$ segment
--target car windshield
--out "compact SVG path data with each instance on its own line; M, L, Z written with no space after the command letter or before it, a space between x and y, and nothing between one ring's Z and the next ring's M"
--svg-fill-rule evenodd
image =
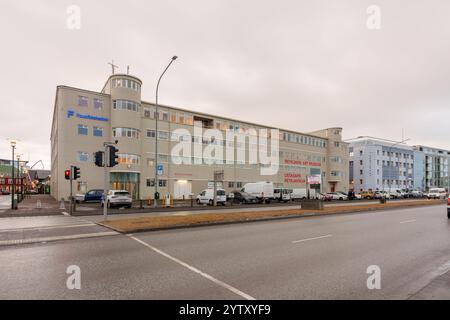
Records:
M225 195L225 191L223 190L218 190L217 193L218 196L222 196Z
M116 195L126 196L131 195L127 192L123 191L118 191L120 192L115 192L115 196Z

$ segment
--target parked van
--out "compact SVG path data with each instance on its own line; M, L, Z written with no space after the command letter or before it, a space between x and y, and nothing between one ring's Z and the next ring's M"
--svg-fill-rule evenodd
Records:
M295 189L291 189L291 200L295 201L298 200L303 200L308 198L308 192L306 188L293 188ZM310 189L309 196L310 194L310 199L320 199L322 196L314 189Z
M444 199L447 197L447 193L445 188L433 188L431 189L430 189L427 195L427 198L430 199Z
M206 189L201 192L197 197L197 204L206 204L213 205L214 197L213 199L214 189ZM226 194L224 189L217 189L216 192L216 203L224 206L226 203Z
M256 197L257 197L258 201L261 202L265 202L270 203L274 198L274 187L272 182L258 182L254 183L249 183L245 184L243 188L241 190L242 192L246 192Z
M275 188L274 191L274 199L279 201L280 203L281 201L286 202L291 201L291 194L290 189L282 188Z

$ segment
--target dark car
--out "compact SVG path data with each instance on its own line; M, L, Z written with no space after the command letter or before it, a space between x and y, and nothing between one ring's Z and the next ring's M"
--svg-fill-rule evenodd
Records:
M231 200L235 203L240 203L244 204L251 203L257 203L258 201L258 199L254 196L248 193L240 191L234 191L233 193L234 197Z
M103 193L104 191L99 189L95 189L93 190L89 190L87 193L83 194L77 194L75 197L76 201L79 202L101 202Z
M1 190L1 193L0 194L3 195L10 195L10 192L6 190Z

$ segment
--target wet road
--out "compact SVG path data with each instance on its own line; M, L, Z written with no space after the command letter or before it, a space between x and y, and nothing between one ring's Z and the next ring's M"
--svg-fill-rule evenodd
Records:
M252 223L142 233L133 235L118 235L96 238L0 247L0 298L7 299L194 299L399 299L417 298L424 299L437 294L434 298L444 298L450 290L440 278L450 275L450 223L447 218L445 205L397 210ZM79 266L81 271L81 290L69 290L66 285L67 278L66 269L72 265ZM381 290L369 290L367 286L367 268L373 265L379 266L381 273Z

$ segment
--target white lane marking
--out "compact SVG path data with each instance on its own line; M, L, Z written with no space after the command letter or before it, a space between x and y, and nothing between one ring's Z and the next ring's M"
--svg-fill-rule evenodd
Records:
M117 232L111 231L109 232L104 232L94 233L82 234L63 236L48 237L36 238L23 239L11 240L6 240L0 241L0 246L6 246L17 245L37 243L44 242L50 242L64 240L82 239L87 238L91 238L109 236L116 235L120 234Z
M34 227L25 228L5 229L0 229L0 233L5 232L24 231L42 230L46 230L64 228L72 228L81 227L92 226L96 226L96 224L90 223L83 223L85 224L81 224L61 225L50 226Z
M242 297L247 300L257 300L249 295L217 279L206 273L205 273L198 269L178 259L160 250L137 238L133 236L128 236L132 239L161 255L175 262L196 273L207 279L224 288Z
M333 235L331 234L326 235L317 237L304 239L300 240L292 241L293 244L309 241L321 239L326 238L332 237Z
M403 224L415 222L418 220L415 219L411 219L413 220L409 220L401 221L400 224Z

